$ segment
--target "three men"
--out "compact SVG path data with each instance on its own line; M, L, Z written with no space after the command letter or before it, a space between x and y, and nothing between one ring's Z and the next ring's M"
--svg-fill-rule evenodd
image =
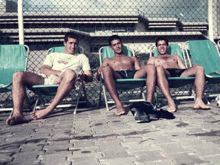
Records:
M161 90L168 102L169 108L168 106L168 111L171 112L175 112L176 110L176 106L173 100L170 95L168 81L167 82L167 77L186 77L195 76L196 97L196 100L194 105L194 109L201 109L206 110L211 108L203 103L202 98L205 82L205 76L204 69L202 66L198 65L193 65L191 68L187 69L186 68L181 59L178 55L170 55L167 53L168 45L168 41L166 38L162 37L158 37L156 40L156 46L159 53L159 56L149 58L147 64L150 64L155 66L157 71L157 84Z
M154 91L156 82L156 70L155 66L151 64L141 67L139 62L137 58L135 57L129 57L123 54L122 48L123 46L122 38L116 35L114 35L109 38L109 42L110 48L114 51L115 55L114 57L110 58L105 58L102 63L102 64L98 70L97 77L98 81L100 78L101 73L103 74L104 82L105 85L109 93L114 101L116 105L117 111L115 114L118 116L125 114L125 110L119 98L114 80L116 79L129 78L146 78L146 84L147 96L146 101L151 103L152 101Z
M68 95L70 91L75 87L75 81L79 80L82 81L91 82L93 79L92 73L90 67L88 58L83 54L75 54L79 43L79 39L74 33L68 32L65 36L64 41L65 51L62 53L52 53L47 56L42 67L40 69L41 76L34 73L28 72L16 72L13 76L12 96L13 98L14 113L13 116L8 118L6 122L7 125L12 125L25 122L26 119L24 118L22 109L24 100L26 96L26 90L25 88L31 85L52 84L59 84L56 95L49 106L45 109L33 112L30 113L32 119L36 120L41 119L52 113L56 106L61 102L64 97ZM83 70L83 73L80 71Z
M146 89L147 95L146 102L152 103L152 100L156 83L159 87L166 98L169 106L168 111L171 112L176 112L176 106L170 95L167 77L174 76L183 76L181 77L195 76L196 96L196 100L194 105L194 109L210 109L210 107L205 105L202 100L202 96L204 88L205 80L204 67L197 65L195 65L187 70L181 59L178 55L167 55L168 41L165 37L158 37L156 41L156 46L159 53L158 57L150 57L146 65L141 67L137 57L129 57L123 54L123 49L122 51L123 43L121 37L114 35L109 38L110 48L114 51L115 55L114 57L104 59L99 69L96 77L99 80L102 73L104 78L104 83L108 91L116 105L117 111L115 114L118 116L125 114L125 110L119 98L114 79L139 78L146 78ZM59 84L59 86L56 94L50 105L45 109L33 112L30 113L32 119L36 120L41 119L49 115L62 100L74 87L76 80L91 82L93 79L88 59L84 54L75 54L79 41L78 37L73 33L70 32L65 35L64 43L65 49L64 53L53 53L48 55L45 60L43 65L40 69L41 76L30 72L16 72L13 76L13 83L12 92L14 111L13 116L8 118L6 122L7 125L12 125L25 122L22 109L24 100L26 96L26 90L25 88L31 85L52 84ZM80 73L82 69L84 73Z

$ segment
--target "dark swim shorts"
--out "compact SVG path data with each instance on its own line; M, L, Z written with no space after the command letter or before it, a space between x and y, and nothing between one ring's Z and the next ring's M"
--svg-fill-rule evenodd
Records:
M171 77L180 77L180 75L187 69L166 69L171 75Z
M134 76L137 71L138 70L122 70L120 71L116 71L122 78L123 79L127 79L135 77Z

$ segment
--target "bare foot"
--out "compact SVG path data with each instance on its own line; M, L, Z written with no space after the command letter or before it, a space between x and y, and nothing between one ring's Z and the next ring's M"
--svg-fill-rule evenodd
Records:
M170 107L167 109L168 112L173 113L177 111L176 105L172 106L168 106Z
M36 120L45 118L47 116L52 112L51 110L46 108L46 109L41 110L37 111L34 111L30 113L32 119Z
M116 104L117 112L116 111L115 115L118 116L125 114L125 110L123 106L124 105L119 105L117 106Z
M194 108L192 109L196 110L200 110L199 109L203 110L207 110L211 109L209 106L205 105L205 103L201 100L196 100L195 105L194 103Z
M11 117L10 117L6 120L6 124L10 126L23 123L27 121L26 120L23 116L19 115L15 115Z
M175 104L174 100L170 100L172 101L168 102L169 107L168 107L167 111L171 113L178 111L177 110L177 108Z

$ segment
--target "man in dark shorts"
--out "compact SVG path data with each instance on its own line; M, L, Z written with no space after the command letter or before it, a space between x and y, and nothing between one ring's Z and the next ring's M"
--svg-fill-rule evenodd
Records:
M165 69L170 73L170 77L180 77L181 75L186 69Z
M137 71L138 70L132 71L134 70L119 70L121 71L116 71L121 77L123 79L127 79L134 78L134 76Z
M204 69L202 66L198 65L194 65L190 68L187 69L183 63L181 58L177 55L170 55L167 53L168 45L168 40L164 37L161 36L156 39L156 46L159 53L159 56L155 57L150 57L147 63L148 64L156 65L155 66L157 71L157 84L166 98L168 102L168 106L169 106L167 110L170 112L175 112L176 110L176 106L172 98L171 97L169 90L169 86L168 84L167 77L187 77L194 76L195 78L196 96L196 100L194 105L194 109L201 109L206 110L211 108L205 104L202 100L202 98L205 82L205 76Z
M153 95L155 87L156 81L156 70L155 66L150 64L145 66L141 67L139 62L137 58L133 56L134 57L129 57L123 54L123 50L122 49L123 45L121 37L117 36L118 35L114 35L109 38L109 42L110 48L114 51L115 55L114 57L110 58L106 58L104 59L102 64L98 70L97 77L98 81L100 79L100 75L103 74L104 79L104 83L109 93L114 101L116 105L117 111L115 114L118 116L125 114L125 110L119 98L114 80L116 79L131 78L146 78L146 91L147 95L146 102L152 102Z

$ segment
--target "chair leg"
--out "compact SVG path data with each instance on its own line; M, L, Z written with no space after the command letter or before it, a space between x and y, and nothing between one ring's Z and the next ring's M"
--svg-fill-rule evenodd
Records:
M39 100L39 95L34 105L33 111L35 111Z
M154 96L156 104L157 107L161 106L159 104L157 92L155 89Z
M143 98L145 102L145 99L146 101L145 95L143 91L143 87L141 87L140 99ZM142 96L142 97L141 98L141 96Z
M83 88L83 85L81 85L79 89L79 90L76 103L74 111L74 114L76 114L78 106L79 100L81 96L81 92Z
M105 102L106 106L106 110L109 111L108 103L107 99L106 92L104 85L102 87L103 89Z
M84 96L86 100L86 104L88 107L89 103L87 97L86 91L85 88L83 81L82 83L82 87Z
M13 115L14 109L15 108L13 108L10 113L9 117L11 117Z
M99 85L100 83L99 89L100 87L99 92L100 90L99 97L99 109L101 106L101 98L102 86L102 82L101 81L103 80L100 80Z
M209 105L210 103L208 99L208 94L206 93L204 93L204 98L207 104Z
M27 105L29 110L31 111L31 107L29 97L27 97L26 96L25 101L28 105Z

